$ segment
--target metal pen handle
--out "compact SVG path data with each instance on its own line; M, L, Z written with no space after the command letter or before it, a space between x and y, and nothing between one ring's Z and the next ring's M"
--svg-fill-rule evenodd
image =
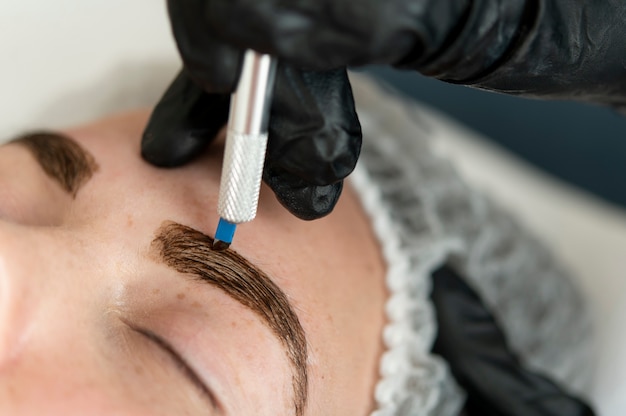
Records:
M218 212L221 218L233 224L238 224L250 221L255 218L257 209L268 137L267 132L272 94L276 70L276 61L270 56L248 50L245 54L239 82L236 91L232 96L220 186Z

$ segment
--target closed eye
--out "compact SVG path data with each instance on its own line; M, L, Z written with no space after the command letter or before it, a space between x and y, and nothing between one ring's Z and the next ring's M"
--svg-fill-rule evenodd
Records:
M222 409L220 404L212 390L205 384L201 378L193 368L171 344L150 330L133 326L130 326L131 329L145 337L151 342L161 349L173 360L177 367L183 374L188 379L199 389L203 396L207 398L214 410L218 411Z

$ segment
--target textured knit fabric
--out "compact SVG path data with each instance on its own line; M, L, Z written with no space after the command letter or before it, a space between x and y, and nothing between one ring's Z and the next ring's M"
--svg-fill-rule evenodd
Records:
M386 349L380 363L380 377L375 393L378 408L372 416L458 415L464 400L464 393L455 382L444 360L429 352L436 336L435 312L429 300L430 273L447 261L465 276L494 312L515 350L531 368L541 371L575 392L584 394L590 371L590 319L584 303L564 270L541 244L491 201L468 187L452 166L433 151L432 143L438 135L446 134L446 119L429 110L391 96L361 76L353 76L353 85L365 136L362 156L351 181L370 217L387 263L387 285L390 295L386 307L388 322L382 334Z

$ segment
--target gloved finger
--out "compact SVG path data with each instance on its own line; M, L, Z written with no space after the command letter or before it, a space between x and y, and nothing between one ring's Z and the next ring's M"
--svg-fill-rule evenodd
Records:
M212 28L207 22L206 14L207 0L168 0L167 4L172 30L186 70L189 76L208 93L231 93L236 87L242 65L243 57L242 50L224 42L217 38ZM234 22L228 22L229 26Z
M343 188L343 180L330 185L324 186L311 185L302 180L287 174L283 175L279 174L273 176L264 176L265 181L275 193L277 198L281 204L297 217L304 220L312 220L320 218L328 214L332 211L339 199Z
M360 153L362 133L355 106L351 88L345 69L322 72L302 71L281 63L278 68L269 129L269 138L264 177L284 205L298 217L306 219L318 218L327 214L333 209L341 190L339 183L353 171Z
M504 334L496 321L479 297L450 267L444 266L433 273L431 298L436 309L438 334L432 351L441 356L447 361L454 376L467 393L468 397L464 411L467 416L590 416L595 415L590 407L581 400L565 392L546 377L532 372L524 368L518 358L511 350Z
M229 109L230 95L226 94L207 94L188 77L185 72L181 71L174 80L153 111L143 135L141 146L141 152L144 159L157 166L168 167L180 166L188 162L201 153L227 122Z

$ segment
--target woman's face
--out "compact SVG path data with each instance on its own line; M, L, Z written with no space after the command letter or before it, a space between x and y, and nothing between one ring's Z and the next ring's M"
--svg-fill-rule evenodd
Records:
M78 152L71 161L59 162L48 154L52 142L54 155L67 156L66 144L43 137L0 146L0 415L295 415L306 397L305 415L360 415L370 412L381 350L381 331L384 324L384 267L367 220L353 194L347 189L333 214L316 222L299 221L282 208L268 189L262 190L257 220L239 227L232 248L240 254L211 252L209 245L218 220L216 209L221 160L220 145L214 145L200 159L181 169L163 170L147 165L139 156L139 138L148 113L140 112L115 117L64 133L89 153L84 157Z

